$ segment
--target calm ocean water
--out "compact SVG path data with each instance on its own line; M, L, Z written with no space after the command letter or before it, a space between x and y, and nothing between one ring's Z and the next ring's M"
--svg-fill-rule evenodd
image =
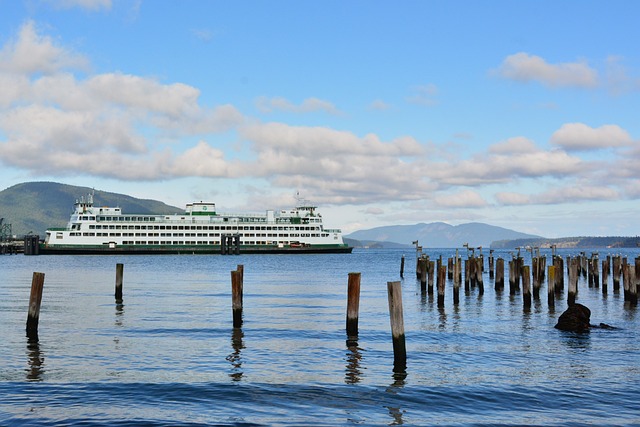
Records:
M545 290L528 313L523 310L521 294L510 297L507 283L504 292L496 292L486 272L484 296L473 289L454 307L448 282L445 308L439 309L433 296L423 294L415 277L415 255L409 250L355 250L352 255L140 256L0 256L0 317L2 344L0 348L0 424L34 426L146 426L263 425L268 426L333 425L567 425L640 425L640 310L624 304L622 292L614 293L610 279L607 295L581 278L577 300L592 310L592 323L605 322L620 329L574 334L552 328L566 306L566 293L549 308ZM402 285L407 349L407 375L394 375L386 282L398 280L401 255L407 259ZM348 272L362 272L358 347L348 348L345 341L346 290ZM33 271L46 273L38 342L29 342L24 334L31 280ZM244 264L244 323L241 330L232 328L230 271ZM124 305L114 302L115 263L124 263ZM453 255L453 251L428 250L432 257ZM625 251L630 258L640 255L639 251Z

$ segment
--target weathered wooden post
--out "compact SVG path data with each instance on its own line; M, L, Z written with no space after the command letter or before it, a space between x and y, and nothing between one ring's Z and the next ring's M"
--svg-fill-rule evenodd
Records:
M454 272L454 262L452 257L449 257L447 261L447 276L448 280L453 280Z
M437 304L438 308L444 308L445 293L446 275L446 266L441 265L438 272L437 293Z
M555 287L556 291L560 291L560 290L564 289L564 259L560 256L556 256L554 261L555 271Z
M244 274L244 265L240 264L238 264L236 269L240 274L240 293L241 303L243 303L243 294Z
M460 281L460 276L461 264L458 260L453 266L454 271L453 276L453 301L454 305L460 304L459 303Z
M509 277L510 295L515 295L516 291L516 284L515 280L516 272L517 261L513 258L509 263Z
M523 306L525 310L529 310L531 306L531 302L530 281L531 283L530 267L526 265L522 266L522 271L523 297Z
M469 269L469 281L470 285L472 288L476 286L476 278L477 280L476 272L477 264L476 259L474 255L473 255L468 259Z
M621 265L621 256L617 255L613 257L613 288L614 292L619 290L620 285Z
M610 262L610 256L607 256L606 259L603 259L602 264L602 291L603 295L607 294L608 283L608 279L610 267L609 268Z
M123 300L123 267L124 267L122 263L117 263L116 266L115 289L115 298L116 304L122 304Z
M579 268L580 258L571 258L570 263L569 279L568 294L568 305L571 306L575 304L576 296L578 291L577 287L579 274Z
M482 256L481 256L476 259L476 266L475 270L476 276L475 281L478 287L479 292L479 296L484 294L483 273L483 265L484 265Z
M352 272L348 274L348 291L347 312L346 321L347 345L356 345L358 337L358 327L359 309L360 289L361 273Z
M556 268L551 264L548 268L548 290L547 294L548 298L548 303L549 307L553 307L555 303L555 285L556 281L555 276Z
M494 279L494 258L493 254L494 250L492 249L490 249L489 262L488 260L489 266L489 279L492 280Z
M637 280L636 271L633 265L628 265L629 277L628 301L631 306L636 306L638 301L637 292Z
M400 277L403 278L404 278L404 273L405 257L403 254L401 260L400 273Z
M435 261L428 261L428 294L431 295L433 294L434 286L435 265Z
M470 290L470 276L469 278L470 270L470 264L469 259L465 259L467 260L464 260L464 285L465 293L468 293Z
M500 290L504 288L504 259L500 257L499 257L496 262L496 269L495 282L494 286L496 290Z
M242 282L242 272L237 270L231 272L232 298L233 324L233 328L241 328L243 323L242 314L243 309Z
M32 281L29 304L27 321L26 324L26 334L29 339L38 339L38 330L39 316L42 298L45 274L38 272L33 273Z
M422 257L419 264L420 266L420 277L421 289L424 293L426 291L427 283L428 270L429 261L428 257Z
M397 281L393 282L387 282L389 308L390 314L390 321L393 341L394 361L394 367L393 371L396 373L402 373L406 371L406 348L403 315L402 299L401 282Z

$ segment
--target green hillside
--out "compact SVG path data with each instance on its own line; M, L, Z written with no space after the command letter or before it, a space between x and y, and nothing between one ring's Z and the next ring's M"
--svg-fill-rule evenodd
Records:
M88 187L81 187L49 182L31 182L14 185L0 192L0 218L4 218L4 222L12 225L12 234L20 236L28 233L37 234L44 238L46 228L66 226L76 200L94 191ZM125 213L150 214L154 213L165 214L183 212L184 208L173 207L158 201L138 199L126 195L95 190L94 201L97 206L120 206Z

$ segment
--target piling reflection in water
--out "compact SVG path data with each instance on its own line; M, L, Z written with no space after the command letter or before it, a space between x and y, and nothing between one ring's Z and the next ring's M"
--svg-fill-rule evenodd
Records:
M361 349L357 345L353 345L348 347L346 354L346 359L347 363L345 373L345 384L355 384L361 382L361 370L360 363L362 359Z
M234 351L225 358L232 364L232 369L228 376L235 382L241 381L243 374L242 367L242 363L241 350L245 348L243 340L244 336L244 332L239 328L233 328L231 338L231 344Z
M393 381L390 385L386 390L387 393L394 395L398 394L402 388L404 388L406 382L407 372L394 372L393 377ZM393 421L388 425L403 425L404 423L403 416L405 412L401 407L397 406L386 406L391 417Z
M27 350L28 362L29 368L26 369L26 380L31 381L37 382L42 381L42 377L44 373L44 355L41 353L38 339L33 339L29 338L27 342Z

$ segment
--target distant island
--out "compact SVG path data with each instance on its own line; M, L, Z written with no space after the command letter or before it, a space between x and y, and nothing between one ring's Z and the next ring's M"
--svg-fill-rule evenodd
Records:
M551 239L525 239L503 240L492 242L491 249L509 249L519 247L533 247L548 248L554 246L557 248L633 248L640 247L640 236L632 237L619 236L605 237L590 237L570 237Z

